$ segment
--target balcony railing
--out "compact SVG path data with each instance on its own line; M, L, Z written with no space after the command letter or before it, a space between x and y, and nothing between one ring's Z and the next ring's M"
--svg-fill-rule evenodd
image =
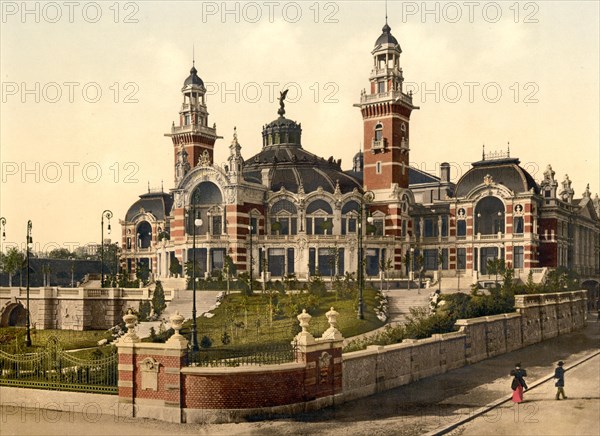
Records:
M381 140L372 139L371 149L373 153L377 152L378 151L384 151L387 147L387 139L385 138L379 139Z

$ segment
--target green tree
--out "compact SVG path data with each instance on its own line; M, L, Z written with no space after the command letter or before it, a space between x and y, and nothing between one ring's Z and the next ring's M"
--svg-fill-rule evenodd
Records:
M68 259L75 256L75 255L68 250L69 249L63 248L52 249L48 254L48 258L53 259Z
M181 264L176 256L172 260L170 265L169 268L170 273L173 275L181 274Z
M20 269L25 259L25 255L21 252L15 247L8 248L2 267L4 272L8 274L9 282L9 287L12 287L12 278L15 273Z
M161 314L166 307L165 296L161 281L157 281L156 284L152 299L152 305L154 312L157 316Z
M200 347L206 349L211 347L212 345L212 340L206 335L204 335L201 339L200 343Z

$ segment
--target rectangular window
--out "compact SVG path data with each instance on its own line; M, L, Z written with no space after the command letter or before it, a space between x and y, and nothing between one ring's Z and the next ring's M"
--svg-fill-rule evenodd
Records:
M522 234L524 230L523 216L516 216L518 217L514 217L513 224L513 233L518 234Z
M466 220L458 220L457 223L457 236L466 236L466 228L467 228L466 224Z
M415 235L418 237L422 236L421 235L421 226L420 221L421 220L418 219L414 220L415 228Z
M307 235L311 235L313 234L312 227L312 218L306 218L306 233Z
M522 269L524 264L524 251L522 246L517 246L513 247L513 267L515 268Z
M370 226L371 234L372 234L376 236L383 236L384 234L384 220L382 219L377 219L375 220L374 220L371 227Z
M376 164L376 174L381 174L382 172L382 166L380 161L379 160Z
M424 236L427 237L431 237L435 236L434 231L434 227L436 227L434 224L434 220L430 218L426 218L424 221Z
M315 248L310 247L312 248L309 248L309 273L312 275L316 274L315 273L316 266L315 264L316 256L316 252Z
M285 249L281 248L272 248L268 250L268 269L272 276L280 277L284 275L285 257Z
M357 231L357 219L353 218L350 218L348 221L348 232L351 233L356 233Z
M292 275L295 271L295 264L294 249L292 248L288 248L287 251L287 273Z
M222 218L219 214L219 216L213 216L212 219L212 234L215 235L221 235L222 231Z
M405 237L407 234L407 222L408 221L404 220L402 222L402 232L401 236Z
M346 235L346 233L347 223L345 218L342 218L341 223L341 233L342 235Z
M466 248L458 248L457 251L457 269L462 270L466 269Z
M336 252L335 248L320 248L318 252L318 267L319 271L322 276L331 276L335 274Z
M225 250L223 249L213 249L212 251L211 249L211 254L212 270L222 270L224 265L225 254Z
M258 219L256 218L251 218L250 222L251 228L251 233L254 235L258 234Z
M323 218L314 218L314 234L317 235L321 235L325 234L325 227L324 222L327 221Z
M433 249L427 249L425 250L424 251L424 269L427 270L435 270L437 269L438 261L438 251Z
M344 255L344 248L339 248L338 253L338 269L337 273L342 276L345 274Z
M379 249L374 248L370 248L365 250L366 258L366 276L377 276L379 272Z
M377 85L378 85L377 93L384 93L385 91L385 81L379 81Z

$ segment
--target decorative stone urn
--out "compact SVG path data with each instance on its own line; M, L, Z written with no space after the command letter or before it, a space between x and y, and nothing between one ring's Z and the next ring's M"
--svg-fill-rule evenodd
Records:
M312 316L306 312L306 309L303 309L302 313L297 316L298 321L300 326L302 330L294 339L293 343L297 346L302 346L310 344L315 343L315 338L309 333L307 329L309 325L309 322Z
M175 332L167 341L166 344L173 346L177 348L187 348L188 342L186 338L182 335L180 333L183 324L184 318L178 311L170 317L170 323Z
M329 311L325 315L327 318L330 326L322 335L321 339L330 340L342 340L343 338L342 334L337 328L337 318L340 314L331 307Z
M126 334L121 337L120 342L131 343L135 343L141 341L139 337L138 337L136 333L135 328L138 318L133 312L131 308L129 308L127 314L123 316L123 320L128 330Z

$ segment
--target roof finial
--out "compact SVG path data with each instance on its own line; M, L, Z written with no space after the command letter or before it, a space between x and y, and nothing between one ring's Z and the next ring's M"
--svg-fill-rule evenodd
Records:
M385 22L387 25L388 21L387 5L387 0L385 0Z
M164 181L165 180L161 179L161 192L164 192Z
M148 179L147 186L148 193L150 193L150 184Z
M278 114L282 117L283 117L285 113L285 108L284 110L285 105L284 101L286 97L289 90L290 89L286 89L286 90L280 92L280 96L279 100L280 108L278 111Z
M510 157L510 143L508 140L507 147L507 157Z
M485 160L485 144L483 144L482 155L482 160Z
M193 66L195 66L195 45L193 42Z

